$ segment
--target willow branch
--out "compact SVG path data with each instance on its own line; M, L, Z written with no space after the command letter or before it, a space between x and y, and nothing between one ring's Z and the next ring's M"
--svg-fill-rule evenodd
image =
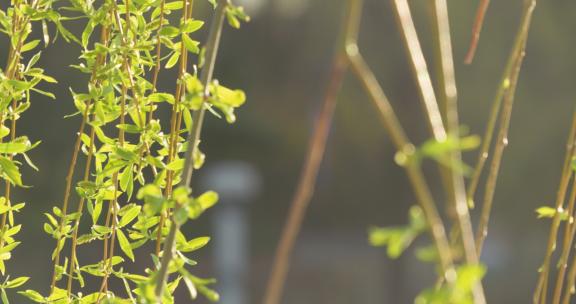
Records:
M317 117L314 129L309 141L304 164L302 168L295 193L290 205L289 213L277 247L271 272L266 289L263 304L275 304L280 303L290 263L290 259L306 212L314 191L319 170L325 151L328 134L331 127L334 111L337 101L337 96L342 84L343 78L348 68L345 52L346 45L350 43L354 45L357 39L359 25L361 18L363 1L354 0L348 1L346 13L343 17L343 27L333 60L329 83L324 96L321 110Z
M566 273L568 266L568 261L570 253L573 247L572 246L574 238L576 234L576 225L574 221L574 210L576 199L576 179L573 179L571 193L568 205L567 212L568 218L565 225L561 256L560 256L558 264L558 269L552 303L556 304L560 303ZM570 294L570 287L566 289Z
M433 2L434 10L434 15L437 27L436 32L438 38L436 44L437 48L438 60L440 64L441 71L439 78L441 97L445 106L445 115L448 132L456 141L460 140L457 94L450 29L448 11L446 0L436 0ZM449 172L452 194L456 211L456 219L460 234L464 250L466 263L476 266L479 262L474 240L474 234L467 203L464 182L464 177L462 171L457 169L462 162L460 150L457 150L449 154L451 166ZM481 282L474 287L473 292L476 303L486 303L484 292Z
M205 65L201 71L200 80L204 87L204 101L209 95L209 85L211 81L217 56L226 8L229 5L228 0L218 0L215 16L209 32L205 49ZM184 164L183 173L185 178L181 179L180 184L186 186L190 185L194 169L193 162L193 156L200 138L205 108L204 103L200 109L195 111L193 115L193 124L188 133L187 141L188 147ZM161 265L156 278L155 296L160 302L162 297L168 277L168 267L174 253L176 234L180 227L177 221L172 219L169 232L165 240L161 261ZM182 206L178 205L174 208L181 208Z
M389 134L394 144L398 150L408 155L414 154L414 147L408 140L388 100L374 75L363 59L356 46L348 46L347 51L347 57L353 70L355 75L359 80L368 94L372 102L377 109L385 129ZM418 165L410 160L404 167L417 197L419 203L423 210L428 224L430 228L430 232L439 255L440 265L442 276L449 284L453 284L456 274L454 270L452 255L446 235L445 229L421 169Z
M412 19L410 9L407 0L393 0L397 21L403 35L404 42L411 61L411 67L419 88L420 97L427 115L429 127L436 141L442 141L446 139L446 133L440 112L427 66Z
M168 153L168 163L172 162L177 154L177 148L180 126L178 122L181 118L181 114L179 111L179 106L184 88L183 77L186 72L188 53L183 42L180 49L181 57L179 61L178 78L178 82L176 86L175 101L172 110L170 124L170 131ZM163 211L160 216L156 238L155 254L159 256L162 246L162 232L167 216L167 212ZM166 180L166 187L163 194L168 198L172 195L173 181L175 172L172 170L168 170ZM192 14L193 1L182 0L184 9L182 18L182 22L185 22Z
M525 49L531 21L536 2L535 0L527 0L525 4L520 28L516 38L515 44L508 62L513 62L513 67L508 78L506 78L504 86L508 87L503 100L502 111L500 118L499 130L494 149L494 154L491 162L485 187L481 216L477 232L476 241L476 247L478 251L478 255L480 255L487 232L490 214L493 203L494 195L500 167L504 150L508 143L508 133L518 78L525 55Z
M533 302L536 304L540 303L546 299L547 295L547 282L549 274L552 255L555 249L556 245L558 231L561 221L561 215L558 211L553 218L550 231L544 260L540 270L540 274L533 298ZM573 113L573 118L570 133L567 140L565 157L562 169L562 173L556 198L555 207L556 210L563 210L563 208L568 186L572 175L571 163L576 151L576 147L575 143L576 139L576 109Z
M489 5L490 0L481 0L478 6L472 30L472 36L469 48L464 61L467 64L471 64L474 58L477 48L480 36L481 31L483 26L485 15Z

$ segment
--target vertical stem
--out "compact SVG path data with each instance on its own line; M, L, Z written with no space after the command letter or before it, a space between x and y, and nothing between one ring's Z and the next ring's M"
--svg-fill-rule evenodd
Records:
M74 279L74 273L76 266L77 254L76 256L77 240L80 222L83 211L85 200L84 196L80 200L77 212L79 215L75 222L74 227L72 238L70 258L70 265L68 273L67 291L68 296L70 296L72 291L72 283ZM91 127L90 138L90 147L87 158L86 165L84 173L84 182L89 180L91 165L92 160L95 149L95 129Z
M218 0L214 19L212 23L205 48L205 65L201 71L200 80L204 87L204 101L209 95L209 85L211 81L218 51L223 24L227 7L229 4L228 0ZM200 110L196 110L193 115L193 124L188 133L187 141L188 147L183 170L183 174L185 178L181 179L180 185L190 185L194 168L193 163L193 155L199 142L205 108L204 103ZM159 302L161 301L165 286L168 279L168 267L174 253L176 232L180 229L180 225L172 219L169 232L165 240L161 260L161 264L156 277L155 295ZM175 209L181 208L183 206L177 205Z
M448 132L456 141L460 141L457 95L450 30L448 11L446 0L435 0L433 3L435 16L437 27L436 33L438 37L436 45L437 45L441 71L439 79L442 100L444 100L445 110L446 124L448 128ZM473 265L477 265L479 261L474 241L474 235L467 203L464 183L464 179L462 171L457 169L461 161L461 154L458 150L450 153L450 160L451 166L449 173L455 206L456 212L456 219L460 233L464 250L466 263ZM481 283L475 286L473 290L475 303L487 303Z
M411 67L416 78L422 103L427 114L429 127L436 141L442 141L446 139L446 134L442 119L430 77L425 59L422 52L415 28L413 23L409 6L407 0L393 0L397 21L401 30L402 34L411 62Z
M81 137L84 131L88 118L92 104L93 106L92 100L88 100L86 103L86 108L83 114L81 122L78 130L71 161L66 178L66 186L64 194L64 200L62 206L62 218L60 219L59 230L61 232L64 226L65 220L65 216L67 212L74 174L79 151L80 151ZM53 292L56 285L56 267L59 266L61 248L60 244L62 236L60 234L57 242L53 273L51 281L50 294ZM107 46L108 36L108 27L103 27L101 34L101 43ZM93 84L97 84L99 82L96 78L97 69L100 64L95 64L93 68L90 82ZM99 55L96 62L100 63L105 59L103 56ZM95 99L94 103L97 102Z
M560 212L557 212L552 221L547 247L543 263L541 267L538 282L534 293L533 300L535 304L541 303L541 299L546 299L547 295L547 289L546 287L550 269L551 258L556 246L557 235L561 220L561 216ZM555 210L562 210L564 203L567 190L572 175L571 163L576 151L576 147L575 143L576 139L576 110L574 110L572 123L566 146L566 153L562 169L562 173L557 194L555 205Z
M518 78L525 54L525 49L531 21L532 14L534 10L536 2L535 0L528 0L525 3L520 29L516 37L514 48L510 56L509 61L514 62L509 78L509 86L504 97L498 135L494 149L494 155L489 170L488 176L485 187L484 199L482 207L482 211L476 238L476 247L480 256L483 244L487 234L487 230L500 166L504 149L507 145L508 141L507 137Z
M407 138L404 131L397 118L387 98L371 70L367 65L356 47L347 47L347 55L352 69L371 99L377 109L386 130L389 134L396 148L410 157L414 152L414 147ZM449 284L453 283L456 276L453 265L453 261L444 226L436 208L435 204L421 169L413 162L413 161L410 161L404 166L419 203L423 210L433 239L439 255L441 275Z
M420 101L425 111L427 119L428 126L435 141L442 142L446 140L447 136L442 117L435 94L425 58L422 51L407 0L391 0L394 8L397 23L403 38L406 52L410 60L410 66L418 87L418 91L420 95ZM450 169L438 164L442 185L447 194L448 213L452 218L457 218L454 206L455 202L454 192L452 188L451 174Z
M474 58L475 53L477 49L481 31L483 26L485 15L489 5L490 0L480 0L477 11L472 31L472 36L470 46L468 51L465 57L465 64L471 64Z
M181 97L185 88L182 80L187 68L187 63L188 53L183 42L180 49L181 56L179 64L178 81L175 94L175 101L172 109L169 140L168 163L172 162L177 154L177 147L180 128L178 122L180 117L179 106ZM159 256L162 246L162 231L165 224L166 218L168 216L166 210L161 212L156 238L155 254ZM172 192L174 175L174 171L168 169L166 180L166 187L164 193L165 197L170 197ZM182 23L191 18L193 5L193 1L191 1L189 5L187 0L183 0L183 10Z
M265 292L263 304L275 304L280 303L290 263L290 258L308 206L312 197L321 163L325 152L326 144L334 113L338 93L341 87L344 75L349 67L346 58L345 49L348 44L355 45L357 38L361 17L363 0L353 0L347 2L346 14L343 15L342 28L332 63L329 83L324 96L321 110L317 117L313 133L310 138L307 149L305 162L302 168L295 193L290 205L289 213L277 247L272 268Z
M562 248L562 252L558 264L558 269L552 304L559 304L564 284L565 276L568 265L568 261L573 242L576 232L576 226L574 220L574 206L576 199L576 179L573 179L572 188L567 211L568 219L566 219L566 223L564 231L564 238ZM570 293L570 287L566 290Z

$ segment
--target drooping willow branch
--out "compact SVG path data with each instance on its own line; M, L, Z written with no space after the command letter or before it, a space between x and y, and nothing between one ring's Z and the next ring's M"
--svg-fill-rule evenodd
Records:
M229 4L227 0L218 0L215 15L209 32L205 49L205 64L200 75L200 81L204 87L204 100L209 96L209 87L212 77L214 69L220 41L226 9ZM181 179L181 184L187 186L191 184L192 179L192 175L194 171L193 156L199 142L202 128L204 114L206 109L203 101L201 108L193 113L193 122L186 141L188 146L182 173L184 178ZM164 244L160 267L156 276L155 286L155 295L158 300L161 301L168 276L168 268L173 256L176 242L176 234L179 230L180 226L176 220L172 220L169 232L164 242ZM176 205L173 213L176 213L182 206Z
M308 206L312 197L321 163L323 158L335 108L338 94L341 87L344 75L348 68L345 51L347 45L356 43L361 12L362 1L348 1L343 29L333 58L329 82L325 93L320 112L317 117L314 129L308 144L305 162L302 168L295 193L290 205L289 214L282 232L275 255L263 302L265 304L276 304L280 302L290 263L290 258Z
M563 208L570 180L573 175L571 167L571 163L576 151L576 111L574 111L574 115L566 146L565 156L562 168L562 173L556 198L555 207L556 212L552 221L550 232L545 255L543 262L540 268L540 273L533 297L534 304L545 303L547 299L548 289L547 287L551 264L552 256L555 249L558 235L558 231L560 227ZM569 281L572 275L570 270Z
M486 12L489 6L490 0L480 0L477 10L472 30L472 36L469 48L464 61L467 64L471 64L474 58L477 49L480 36L483 25Z
M436 141L441 142L447 139L447 134L443 123L430 76L411 15L407 0L393 0L397 19L403 34L405 44L411 59L413 73L417 81L421 98L425 106L429 124ZM446 123L450 125L450 130L457 133L449 135L455 136L458 142L458 120L456 100L456 89L454 73L447 6L444 0L434 1L434 8L436 23L437 44L442 76L440 80L446 111ZM446 177L449 191L448 195L454 199L455 215L456 222L460 233L467 263L471 265L478 265L478 257L474 243L474 234L465 197L463 176L460 171L454 170L460 162L460 155L452 152L449 159L453 169L440 168ZM481 282L474 289L475 303L486 303Z
M574 210L576 199L576 179L573 178L571 189L571 193L568 202L568 207L566 211L568 218L565 225L561 254L558 263L558 268L552 303L555 304L559 304L563 290L566 273L568 266L568 260L573 247L572 245L576 234L576 224L574 221ZM570 287L565 290L569 290L565 294L569 299ZM573 281L572 284L566 286L573 286Z
M486 183L480 221L477 232L476 241L476 247L480 256L487 231L499 170L504 150L508 143L507 139L515 93L519 75L525 54L525 49L530 27L533 12L536 4L536 0L525 1L520 27L514 45L513 49L508 60L507 69L510 67L509 74L505 74L504 82L500 85L506 89L503 99L503 103L500 118L499 130L494 149L494 154L490 166Z
M403 153L410 155L414 152L414 147L408 140L387 98L378 83L375 77L356 48L352 47L348 47L348 59L355 75L361 82L378 111L380 117L396 148ZM404 167L407 173L420 205L424 211L430 230L433 239L439 255L440 264L442 276L451 284L455 278L454 266L451 252L446 235L445 229L421 169L415 163L409 162Z

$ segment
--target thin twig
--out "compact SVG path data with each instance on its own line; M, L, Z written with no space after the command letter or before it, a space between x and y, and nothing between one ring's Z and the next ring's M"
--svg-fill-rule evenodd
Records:
M183 42L180 49L181 58L179 60L178 79L175 95L175 101L172 110L170 124L170 129L168 153L168 163L173 161L177 154L177 147L180 130L180 126L178 122L181 116L181 112L179 111L180 103L184 88L183 77L187 70L187 63L188 53ZM162 233L165 222L168 215L166 211L161 211L156 238L155 254L159 256L162 246ZM168 198L171 196L173 187L173 181L175 172L172 170L168 170L166 178L166 187L164 190L164 196ZM191 18L194 1L183 0L183 10L182 23Z
M78 130L71 161L66 178L66 186L64 194L64 199L61 212L62 212L62 216L60 220L59 231L61 232L63 228L68 207L76 164L80 148L81 140L81 136L84 132L85 126L87 124L88 116L93 105L92 100L91 99L86 102L86 108L82 116L82 119ZM54 268L51 281L50 294L53 292L56 285L57 274L56 269L59 265L61 248L60 244L62 236L60 234L57 240ZM90 82L95 85L99 83L96 77L97 69L105 58L99 54L93 68ZM104 45L108 45L108 27L103 27L102 29L100 42ZM94 103L98 101L95 100Z
M226 9L229 4L227 0L218 0L214 19L212 23L205 48L205 64L200 75L200 81L204 87L204 103L209 94L209 85L212 79L214 69L220 41ZM194 169L193 160L193 156L197 148L201 133L205 108L203 103L201 109L195 111L193 115L193 124L189 130L187 139L188 149L187 149L183 171L183 177L180 182L181 185L189 186L191 182ZM155 295L160 303L168 277L168 266L173 257L177 231L181 228L176 220L172 220L169 232L165 240L161 260L161 264L156 277ZM177 205L175 211L183 206Z
M448 133L458 142L460 139L456 84L454 68L448 11L446 0L435 0L433 3L437 28L436 33L438 37L436 45L438 49L438 59L441 70L439 78L441 97L445 106L445 110L446 124L448 128ZM474 239L474 235L467 203L464 182L464 177L462 171L458 169L461 162L461 154L459 150L454 150L450 155L450 161L451 165L449 173L451 180L451 189L453 193L454 203L456 211L456 219L463 245L466 262L470 265L476 265L480 262L477 254ZM486 301L481 281L473 289L475 303L486 303Z
M504 150L508 143L508 133L517 83L519 75L525 54L525 49L531 22L532 14L535 8L536 0L529 0L525 2L521 24L509 61L514 62L507 83L508 88L504 97L498 135L495 145L493 158L490 166L486 183L480 221L477 232L476 241L476 248L480 257L483 245L487 233L488 225L497 181L502 158Z
M540 269L540 273L534 294L533 299L534 304L541 303L542 298L544 303L547 296L547 282L549 274L552 255L555 249L556 245L558 231L561 221L561 212L557 212L552 221L550 232L545 255L543 263ZM573 114L574 115L566 146L566 153L562 169L562 173L556 198L555 207L556 210L563 210L564 203L569 183L572 176L571 162L576 150L576 109Z
M474 58L477 48L480 36L481 31L483 26L485 15L489 5L490 0L481 0L478 7L472 31L472 36L470 45L464 61L467 64L471 64Z
M401 30L405 45L411 61L411 67L417 81L422 102L428 118L427 122L435 140L440 141L444 141L447 137L440 112L427 66L419 41L413 21L407 0L393 0L397 21Z
M562 244L562 251L559 259L557 275L552 304L559 304L560 302L564 284L565 276L568 265L568 261L576 231L576 225L574 221L574 205L576 201L576 179L573 179L571 193L569 201L567 211L568 218L566 219L566 223L564 231L564 238ZM570 293L570 287L566 290Z
M367 65L355 46L349 46L347 49L347 56L353 71L356 76L360 81L377 109L385 129L389 134L397 150L410 156L414 151L414 146L410 143L393 110L387 98L371 70ZM448 242L444 226L438 212L430 191L426 182L422 171L420 167L412 161L408 161L404 166L419 203L423 210L427 221L430 228L430 232L439 255L441 276L451 285L456 277L454 269L452 255Z
M348 68L345 52L345 48L348 43L355 43L357 37L359 24L361 15L362 1L348 1L347 14L344 15L343 29L335 53L330 74L330 79L324 97L321 110L318 115L313 132L309 141L304 164L302 168L295 193L290 205L289 213L282 232L276 251L269 280L266 289L263 304L276 304L280 302L290 263L290 258L308 206L314 191L319 170L325 152L326 144L336 105L338 93L341 87L344 76Z

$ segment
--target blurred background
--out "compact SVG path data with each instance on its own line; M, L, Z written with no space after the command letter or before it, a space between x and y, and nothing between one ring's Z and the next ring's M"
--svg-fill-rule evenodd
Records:
M275 250L304 157L307 143L326 85L345 0L239 0L253 19L238 31L226 27L215 75L225 85L246 90L249 102L238 111L238 120L233 126L210 115L204 132L202 146L207 155L207 163L196 179L198 189L210 188L221 192L223 200L199 220L186 226L186 234L192 236L212 235L212 242L193 257L201 262L192 272L201 277L218 276L223 304L257 303L261 300ZM411 249L395 262L388 259L384 249L371 247L367 240L367 227L405 224L408 209L415 201L405 174L393 161L394 150L369 101L356 80L348 74L340 95L317 187L294 252L283 303L411 303L418 292L434 283L433 268L416 260ZM540 2L536 8L524 66L521 72L509 139L498 184L488 238L482 258L489 269L484 282L489 303L526 303L530 301L548 232L549 221L537 220L533 209L553 202L559 178L564 148L576 95L576 62L574 58L576 18L576 2L567 0ZM38 173L24 167L24 182L34 188L15 190L16 200L28 203L16 220L24 225L20 237L23 241L7 268L14 275L34 275L27 287L47 292L51 273L49 257L55 243L43 231L44 213L61 204L65 176L79 119L62 117L75 111L68 88L79 92L85 89L86 77L68 66L76 63L80 48L60 40L45 50L39 64L60 83L43 87L57 95L55 102L37 94L33 99L32 106L19 122L18 133L44 142L30 154L40 169ZM468 43L477 1L449 1L459 94L461 121L474 134L483 134L490 106L517 29L523 0L491 2L475 62L469 67L462 63ZM420 144L428 138L417 92L389 1L365 0L359 47L374 71L413 141ZM430 67L432 58L430 22L426 0L411 0L413 13ZM197 1L196 18L205 19L211 14L206 1ZM172 91L173 74L162 72L161 88ZM7 43L0 40L0 61L5 62ZM440 189L433 169L428 172L433 188ZM472 164L476 157L476 151L465 153L467 163ZM80 23L68 23L73 32L81 32ZM426 236L418 239L417 244L429 244ZM100 249L85 254L99 256ZM26 303L19 296L15 303Z

